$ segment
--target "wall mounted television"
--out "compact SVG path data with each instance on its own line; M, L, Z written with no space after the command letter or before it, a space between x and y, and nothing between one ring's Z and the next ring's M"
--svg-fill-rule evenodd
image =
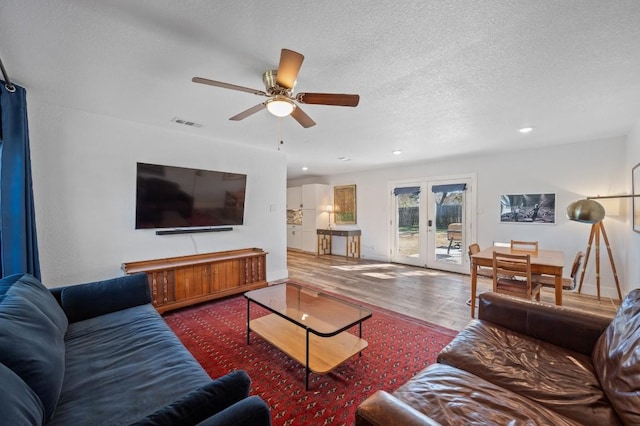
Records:
M242 225L244 221L244 211L246 184L246 175L242 174L142 163L137 163L136 210L136 229L211 227L237 225Z

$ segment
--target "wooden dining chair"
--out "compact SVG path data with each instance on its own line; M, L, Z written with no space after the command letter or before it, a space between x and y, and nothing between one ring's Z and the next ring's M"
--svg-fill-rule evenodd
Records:
M480 246L476 243L472 243L474 244L469 245L468 252L470 264L471 269L473 267L473 263L471 257L473 255L481 251ZM477 271L477 275L489 278L493 277L493 269L486 267L478 267Z
M540 300L540 292L542 285L532 280L531 269L531 254L516 254L493 252L493 291L496 292L526 298L530 300L534 298L538 301Z
M580 251L576 254L574 259L570 273L570 278L562 277L562 286L563 290L572 290L576 288L578 279L578 271L581 265L584 258L584 252ZM555 288L555 277L548 275L539 275L533 278L536 282L540 283L542 286Z
M510 243L511 253L518 254L530 254L534 256L538 256L538 241L527 241L511 240Z

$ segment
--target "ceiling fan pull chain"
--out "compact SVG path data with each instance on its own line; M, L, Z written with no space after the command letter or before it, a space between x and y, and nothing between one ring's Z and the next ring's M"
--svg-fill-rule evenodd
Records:
M282 126L282 117L278 117L277 121L278 123L279 142L278 145L277 150L280 151L281 144L282 145L283 145Z

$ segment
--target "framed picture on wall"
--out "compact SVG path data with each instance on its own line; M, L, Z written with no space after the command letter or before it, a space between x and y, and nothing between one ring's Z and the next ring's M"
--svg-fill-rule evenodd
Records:
M633 230L636 232L640 232L640 199L638 199L638 195L640 195L640 162L632 170L632 194L633 226Z
M500 196L500 223L542 224L555 224L556 220L556 194L552 193L539 193L537 194L509 194Z
M334 186L334 215L336 224L356 224L356 185Z

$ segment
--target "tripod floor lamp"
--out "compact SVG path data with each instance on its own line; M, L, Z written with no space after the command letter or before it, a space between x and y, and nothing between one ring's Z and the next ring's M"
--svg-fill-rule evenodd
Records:
M587 223L592 225L585 256L585 260L583 266L579 283L578 292L579 294L581 291L586 270L592 246L595 240L595 257L596 277L597 295L599 301L600 299L600 241L601 235L605 244L615 280L617 292L620 300L622 297L617 272L609 241L602 221L605 216L605 210L603 206L592 199L586 199L571 203L567 208L567 216L569 220Z

